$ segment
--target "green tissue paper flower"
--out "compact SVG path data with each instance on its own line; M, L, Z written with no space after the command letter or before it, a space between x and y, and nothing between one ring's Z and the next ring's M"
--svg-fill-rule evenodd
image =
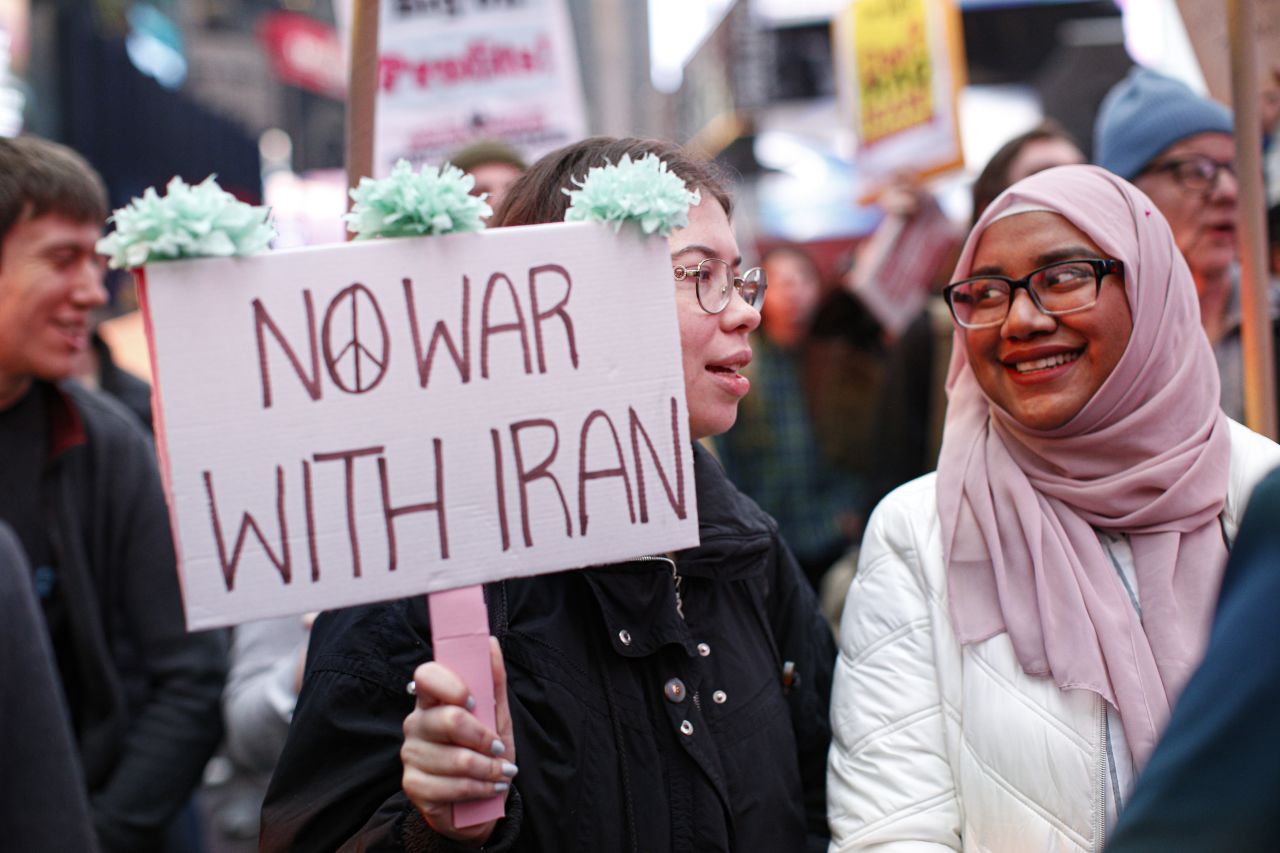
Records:
M269 209L245 204L220 188L212 175L194 187L175 176L168 184L163 198L151 187L126 207L116 210L109 221L114 222L115 231L98 241L97 251L107 256L111 268L134 268L156 261L198 257L248 255L263 251L275 236L274 228L268 223Z
M682 179L668 169L667 164L651 152L634 162L625 154L617 164L590 169L584 181L573 180L579 190L563 190L572 200L565 216L565 222L592 221L612 223L616 232L626 221L637 222L645 233L667 236L676 229L687 226L689 208L701 202L698 190L690 191Z
M406 160L399 160L388 177L381 179L362 178L350 195L354 202L352 209L345 217L349 230L362 240L377 237L436 236L450 233L480 231L484 226L482 219L493 213L484 198L470 195L475 179L446 162L437 169L427 166L417 173Z

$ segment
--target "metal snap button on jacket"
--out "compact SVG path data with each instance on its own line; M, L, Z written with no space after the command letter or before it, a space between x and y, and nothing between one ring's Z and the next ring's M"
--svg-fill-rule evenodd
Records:
M716 690L713 694L713 701L717 704L724 704L727 700L727 695L725 691L721 690Z
M711 649L708 643L702 642L697 645L697 648L699 655L705 657L711 655Z
M623 645L629 646L632 642L632 637L630 633L627 629L623 629L618 632L618 638Z
M672 678L665 683L664 688L664 694L666 699L674 703L679 703L684 701L686 697L686 689L681 679L677 678Z
M692 735L694 728L692 723L685 719L680 725L680 731L687 736Z

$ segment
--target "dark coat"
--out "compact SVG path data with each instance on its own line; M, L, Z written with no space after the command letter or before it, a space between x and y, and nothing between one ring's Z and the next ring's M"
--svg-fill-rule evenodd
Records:
M1277 470L1260 483L1250 500L1228 563L1207 654L1178 701L1170 721L1121 816L1107 853L1220 853L1263 853L1280 847L1280 675L1280 525L1280 474Z
M507 811L485 850L542 851L825 851L825 757L830 737L827 714L834 646L812 593L767 515L731 485L710 455L696 447L695 466L701 545L675 555L683 617L678 613L672 562L664 557L492 584L486 588L491 624L504 650L519 767ZM415 703L404 691L417 665L430 659L430 632L424 597L322 615L315 627L304 685L289 737L264 805L262 850L452 850L453 846L431 832L401 791L403 722ZM678 678L684 690L667 689Z
M92 852L97 849L87 798L53 652L31 580L31 570L20 543L7 524L0 522L0 671L8 683L0 692L0 767L5 777L0 789L0 824L6 848L30 853L61 853L68 850Z
M49 459L45 467L46 519L72 633L77 680L76 736L95 825L103 850L146 851L161 845L165 827L192 794L221 735L219 700L226 673L225 637L216 633L186 633L169 521L151 445L131 416L117 402L69 383L49 392Z

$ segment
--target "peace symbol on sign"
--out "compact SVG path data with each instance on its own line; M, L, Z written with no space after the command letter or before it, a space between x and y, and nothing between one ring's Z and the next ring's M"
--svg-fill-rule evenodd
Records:
M322 327L323 353L327 369L333 382L345 392L358 394L370 391L378 385L386 375L389 359L390 339L385 319L372 292L362 284L356 283L343 289L333 298L326 311ZM335 318L340 315L343 322L343 331L338 341L342 346L336 353L333 326ZM344 333L349 327L349 336ZM349 315L349 325L345 322Z

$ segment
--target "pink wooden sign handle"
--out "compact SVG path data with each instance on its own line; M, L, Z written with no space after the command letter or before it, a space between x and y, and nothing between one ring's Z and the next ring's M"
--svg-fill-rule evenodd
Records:
M476 585L427 595L432 628L432 641L435 660L455 672L464 680L476 702L473 713L483 723L496 732L496 704L490 659L489 625L482 587ZM459 827L469 827L503 817L505 813L505 796L500 794L487 798L454 804L454 824Z

